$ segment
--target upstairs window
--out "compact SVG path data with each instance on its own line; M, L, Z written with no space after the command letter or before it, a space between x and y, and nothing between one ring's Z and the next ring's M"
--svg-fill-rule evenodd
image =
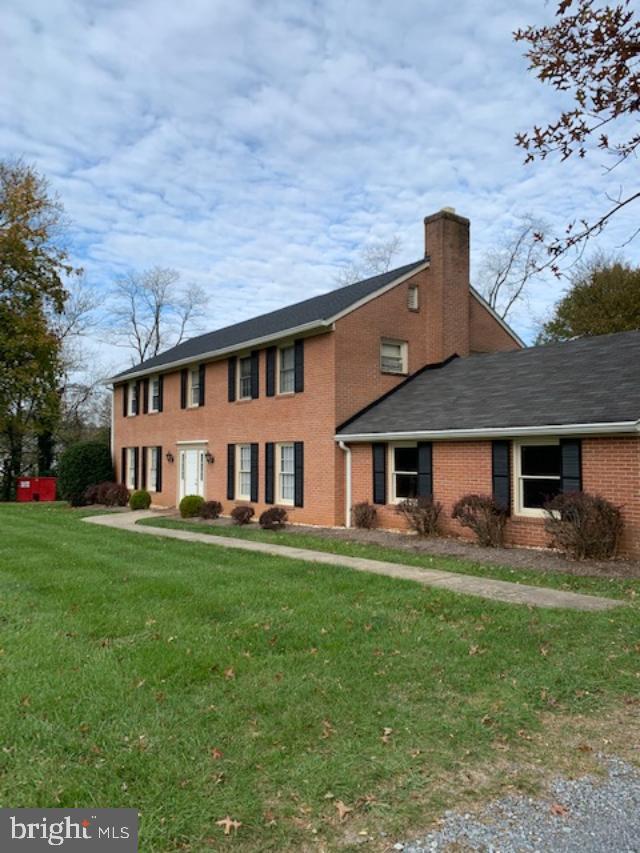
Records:
M138 391L138 381L129 383L128 392L128 413L130 416L137 415L139 410Z
M518 514L540 516L544 515L544 504L561 492L561 451L559 441L554 439L537 441L529 439L515 444L516 500Z
M392 459L391 473L392 477L392 497L394 502L399 502L406 499L412 499L416 497L418 485L418 447L414 446L395 446L391 447Z
M238 399L251 399L251 383L252 375L251 364L252 360L250 356L239 358L238 363Z
M382 373L397 374L405 374L407 371L407 343L402 341L383 340L381 341L380 356L380 368Z
M160 407L160 380L158 376L151 378L149 385L149 412L158 412Z
M189 370L189 407L198 407L200 404L200 371L198 367L196 367Z
M411 285L408 287L407 302L407 306L409 310L414 311L419 311L419 285Z
M293 345L279 348L278 394L294 393L295 388L295 350Z

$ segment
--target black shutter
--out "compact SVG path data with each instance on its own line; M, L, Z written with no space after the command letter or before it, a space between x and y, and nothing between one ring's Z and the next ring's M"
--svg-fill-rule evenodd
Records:
M205 388L206 364L199 364L199 406L204 406L205 402Z
M561 488L563 493L582 491L581 439L565 439L560 441L561 457Z
M156 479L156 492L162 492L162 463L163 459L162 452L162 446L155 447L156 457L156 472L157 470Z
M228 360L228 401L231 402L236 400L236 379L237 357L230 357Z
M274 504L274 475L275 453L275 446L273 442L265 443L265 503L270 504Z
M304 339L299 339L294 342L294 390L296 393L304 391Z
M417 495L420 497L432 498L433 494L432 446L431 442L419 442L417 447L418 451L417 491Z
M163 411L163 375L158 376L158 411L161 412Z
M122 386L123 390L123 417L127 417L128 413L128 393L129 387L127 382Z
M507 440L496 440L492 442L492 492L495 503L502 509L509 513L511 504L510 485L510 469L511 443Z
M134 489L138 490L139 486L139 468L140 456L139 447L135 447L133 450L134 456Z
M143 382L143 405L142 410L144 414L148 413L149 391L149 379L145 378Z
M271 397L275 395L275 388L276 359L277 347L269 347L266 351L266 396Z
M126 470L127 456L127 448L123 447L121 450L121 478L120 476L121 483L126 484L127 480Z
M304 447L303 442L294 442L294 505L301 508L304 504Z
M250 496L251 502L257 502L259 498L259 475L258 471L259 457L259 445L256 443L251 443L251 475Z
M181 409L187 408L188 380L188 376L189 372L186 368L181 370L180 402Z
M136 384L136 410L135 414L138 415L142 412L142 408L141 403L143 388L143 384L142 380L138 380Z
M259 396L259 351L251 351L251 395L252 399L257 399Z
M142 448L141 481L141 488L147 489L147 480L148 476L147 465L148 462L147 457L148 455L146 446Z
M373 474L373 502L377 504L386 504L387 500L386 496L387 490L387 445L384 443L373 443L372 448Z
M231 500L235 500L235 444L227 444L227 499Z

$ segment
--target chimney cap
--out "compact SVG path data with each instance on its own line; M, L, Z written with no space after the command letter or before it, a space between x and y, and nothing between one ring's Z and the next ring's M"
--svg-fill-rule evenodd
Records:
M451 206L445 206L441 208L441 212L450 213L455 213L456 211L455 207Z

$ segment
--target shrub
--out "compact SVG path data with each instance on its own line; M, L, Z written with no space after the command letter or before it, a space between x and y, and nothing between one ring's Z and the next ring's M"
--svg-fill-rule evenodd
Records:
M575 492L557 495L544 506L547 516L544 527L551 536L551 546L557 548L574 559L592 558L597 559L609 559L615 556L623 526L620 509L601 497L581 492Z
M67 448L60 457L59 468L58 489L61 497L69 501L72 506L84 506L86 489L92 485L107 480L114 481L114 471L109 446L95 442L81 442Z
M503 544L504 530L507 516L506 511L499 506L491 496L470 494L463 497L457 501L453 508L452 517L458 520L463 527L470 528L475 534L480 545L490 547L498 547Z
M375 527L377 522L377 508L368 502L359 502L352 506L352 516L354 527L362 529L371 529Z
M235 525L245 525L249 523L254 514L254 509L250 506L239 505L234 508L231 513L231 517Z
M190 518L199 516L203 505L204 505L204 499L198 495L186 495L181 499L179 506L179 511L182 518Z
M148 491L144 489L133 491L129 499L129 506L131 510L144 510L148 509L151 503L151 497Z
M219 501L205 501L200 508L200 517L204 519L216 519L221 515L223 507Z
M89 505L99 503L98 497L100 488L100 484L93 484L88 486L84 493L83 498L83 505Z
M434 536L439 533L439 520L443 505L439 502L434 502L432 498L426 497L417 497L419 498L406 500L397 505L396 510L399 514L403 515L407 521L410 528L415 531L418 535L425 537Z
M128 505L129 497L129 491L123 483L107 482L99 485L98 492L98 502L110 507L118 506L123 507Z
M281 507L272 507L260 514L259 523L262 529L279 530L284 528L288 519L287 511Z

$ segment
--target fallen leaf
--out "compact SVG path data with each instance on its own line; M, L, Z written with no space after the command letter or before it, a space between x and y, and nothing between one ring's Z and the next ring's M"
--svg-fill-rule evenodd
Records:
M335 806L338 812L339 820L342 821L345 819L346 815L352 812L353 810L352 808L345 805L343 801L339 800L335 802Z
M568 815L569 811L566 807L559 803L553 803L550 808L551 814L562 817Z
M224 670L224 675L225 679L230 680L236 679L235 678L235 672L233 667L228 668Z
M211 756L213 760L218 760L222 758L223 757L223 753L219 748L215 747L211 749Z
M577 747L579 751L586 753L592 752L594 750L593 749L589 744L585 743L581 743Z
M241 822L233 819L228 815L223 819L216 821L216 825L224 828L224 835L230 835L232 830L236 831L242 826Z
M323 720L322 724L323 726L323 732L321 736L324 739L328 739L334 734L335 730L330 721L328 720Z
M382 742L386 744L390 742L390 739L393 732L393 729L389 727L384 727L383 729L383 733L381 737Z
M477 655L479 652L479 646L477 645L471 645L469 649L469 655L472 656Z

